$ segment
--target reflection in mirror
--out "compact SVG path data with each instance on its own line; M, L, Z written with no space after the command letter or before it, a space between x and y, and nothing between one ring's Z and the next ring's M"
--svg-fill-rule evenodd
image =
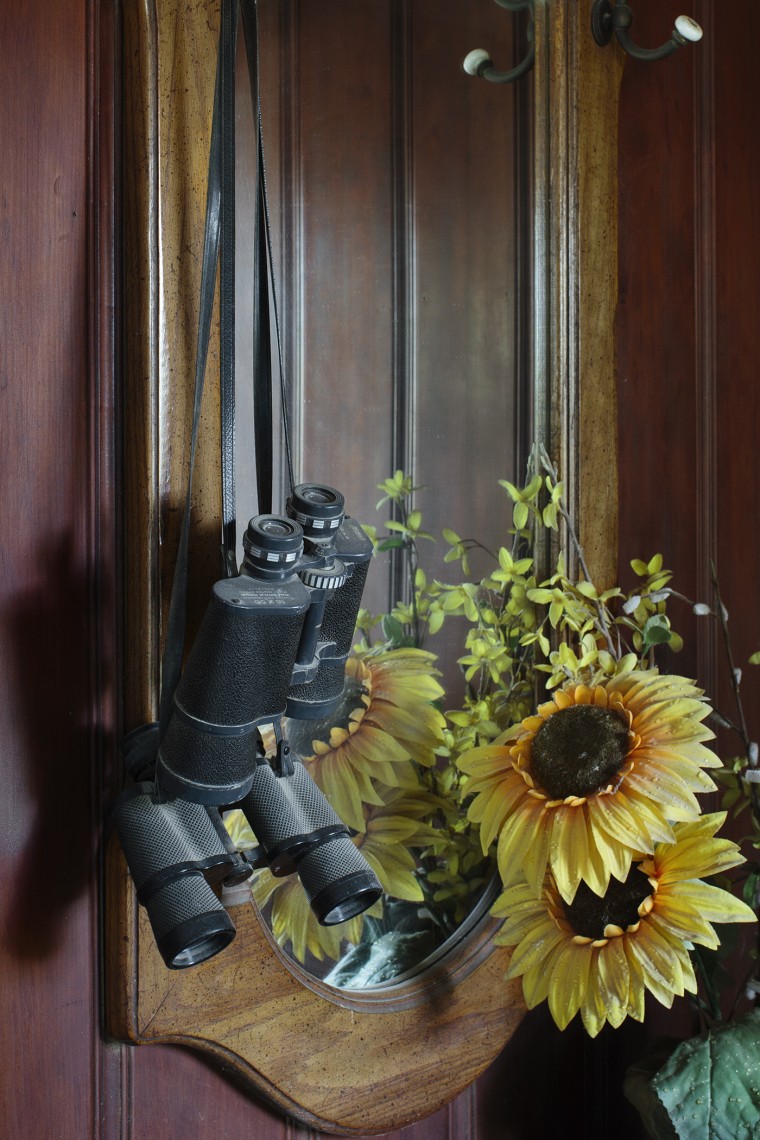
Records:
M476 583L493 571L498 549L511 545L512 503L498 480L521 484L530 430L530 77L505 88L472 82L461 63L473 43L484 42L502 59L518 63L524 53L527 13L514 15L488 0L367 0L359 5L343 0L303 6L292 0L259 0L261 103L274 262L296 479L326 483L344 492L348 513L374 531L376 543L341 708L325 721L290 720L290 743L344 821L386 889L386 896L365 915L336 926L319 926L295 875L277 878L266 867L256 872L253 892L281 944L308 969L338 986L379 985L407 972L455 934L491 881L492 867L462 809L455 755L471 726L484 672L458 663L472 651L473 614L463 591L444 591L438 584ZM237 422L251 412L252 250L250 240L252 122L243 68L238 68ZM238 434L238 519L257 514L254 484ZM235 812L226 821L241 847L255 841L242 815ZM285 507L285 478L275 492L275 511Z

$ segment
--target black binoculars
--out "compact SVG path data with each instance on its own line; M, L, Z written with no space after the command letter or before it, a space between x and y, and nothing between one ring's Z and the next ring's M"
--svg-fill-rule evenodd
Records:
M359 525L344 513L343 495L324 485L303 484L296 487L287 503L287 515L259 515L250 521L244 539L244 563L239 575L217 581L174 699L173 714L159 748L156 779L162 792L209 805L237 803L250 789L256 764L255 741L260 726L279 723L283 716L301 719L324 719L339 705L344 686L345 670L373 545Z
M244 539L244 563L240 574L217 582L173 699L172 715L161 740L157 726L144 726L131 735L127 765L140 780L119 797L113 816L141 903L146 906L160 952L170 969L193 965L224 949L236 931L213 887L244 881L255 866L268 865L275 876L297 872L317 919L325 926L343 922L370 907L383 893L379 881L353 842L347 829L283 738L282 718L324 719L339 706L345 683L345 670L373 545L355 521L345 515L343 495L329 486L304 483L293 490L284 515L259 515L250 521ZM256 855L247 858L235 851L217 809L238 806L244 811L259 844ZM276 755L266 755L264 728L274 735Z

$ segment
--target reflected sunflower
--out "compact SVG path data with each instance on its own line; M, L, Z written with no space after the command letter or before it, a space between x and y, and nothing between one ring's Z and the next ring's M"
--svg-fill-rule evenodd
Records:
M346 668L346 688L342 712L310 744L312 755L294 733L308 731L310 727L305 721L303 727L292 722L291 740L302 755L307 769L343 820L356 831L364 830L364 804L381 806L384 798L377 792L376 781L393 788L409 784L409 760L431 767L435 760L435 751L442 743L445 722L442 713L431 704L445 695L434 668L434 655L416 648L381 651L350 659Z
M697 991L695 976L685 941L715 949L720 942L711 923L755 921L754 911L730 893L700 880L744 862L735 843L713 837L725 819L725 813L715 813L690 823L675 823L673 843L657 844L653 855L633 862L624 882L613 881L601 899L582 883L572 904L563 901L549 872L539 899L525 879L503 891L491 912L506 919L495 940L500 944L515 947L506 979L521 977L528 1009L546 999L557 1026L563 1030L579 1011L588 1034L596 1037L606 1022L617 1028L628 1016L642 1022L646 990L669 1009L675 996Z
M437 808L437 801L422 789L411 792L403 788L387 789L383 805L365 805L363 832L354 837L354 842L377 875L386 895L413 902L424 902L424 897L416 873L418 862L415 851L430 845L437 833L428 821Z
M469 778L464 792L473 798L468 810L469 818L480 825L484 853L498 836L498 864L505 886L522 870L535 895L540 893L548 864L562 899L571 903L582 879L600 896L606 892L611 876L625 882L634 852L652 853L655 843L673 842L672 822L697 819L701 810L695 794L715 790L715 784L702 768L721 766L717 757L703 744L715 735L701 723L711 711L698 688L682 677L661 675L655 670L628 672L592 687L579 683L558 691L532 715L508 731L495 744L470 750L457 761Z

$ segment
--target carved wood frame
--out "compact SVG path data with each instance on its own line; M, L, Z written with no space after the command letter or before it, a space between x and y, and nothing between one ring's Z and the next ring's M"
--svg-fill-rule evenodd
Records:
M235 908L237 938L223 954L189 971L167 971L159 955L117 844L109 846L106 891L106 1022L112 1036L134 1044L175 1042L203 1049L260 1095L312 1127L347 1136L390 1131L435 1111L463 1090L497 1055L524 1015L519 985L502 981L510 955L492 944L493 921L483 914L429 970L404 984L369 993L336 993L304 972L282 953L252 905ZM185 475L200 268L206 169L213 90L218 13L212 1L191 7L172 0L124 0L124 457L125 543L124 701L126 730L155 718L161 629ZM615 48L597 49L591 38L584 4L560 0L536 8L536 421L541 435L565 472L588 555L600 578L615 575L614 319L616 287L616 107L621 66ZM218 395L209 384L204 403L194 494L193 566L200 614L217 573L218 465ZM211 345L210 369L218 356L218 340Z

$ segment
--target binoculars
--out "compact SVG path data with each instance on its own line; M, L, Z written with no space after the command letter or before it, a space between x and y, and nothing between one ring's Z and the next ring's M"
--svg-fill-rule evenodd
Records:
M383 889L342 822L283 738L282 718L325 719L341 704L346 668L373 543L345 512L343 495L329 486L302 483L293 490L284 515L259 515L250 520L244 539L244 562L239 574L217 582L175 693L171 717L160 740L158 726L145 726L132 735L127 763L141 780L119 796L113 818L141 901L146 907L160 952L170 969L194 965L225 948L236 930L213 888L243 881L255 866L268 865L275 876L297 873L318 920L325 925L342 922L362 912L379 898ZM218 810L222 807L241 807L259 843L255 856L247 858L234 850ZM263 729L274 731L275 756L266 755Z

